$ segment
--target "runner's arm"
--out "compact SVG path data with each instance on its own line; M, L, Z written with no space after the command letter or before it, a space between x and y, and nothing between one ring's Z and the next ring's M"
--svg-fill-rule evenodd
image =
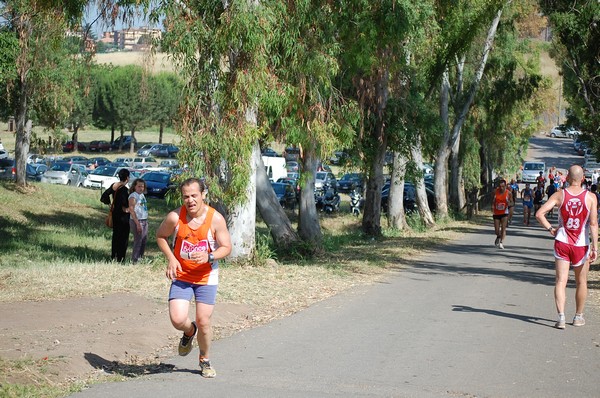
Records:
M173 210L165 218L157 230L156 235L156 239L158 247L164 254L168 261L166 272L167 278L172 280L176 278L177 272L182 270L181 265L172 251L168 241L169 237L173 235L179 219L179 214Z
M589 222L591 235L591 241L592 249L590 255L590 262L594 262L598 257L598 207L597 198L595 194L588 193L588 197L590 201L590 218Z
M563 192L556 192L539 208L535 215L537 220L543 228L547 230L554 236L556 230L552 227L551 223L546 219L546 214L556 206L562 202L562 198Z

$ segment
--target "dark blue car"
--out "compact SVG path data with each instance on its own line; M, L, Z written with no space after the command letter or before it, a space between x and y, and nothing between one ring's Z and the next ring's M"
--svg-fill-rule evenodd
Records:
M146 195L160 198L164 198L166 194L169 190L174 188L175 186L171 180L171 174L163 172L148 172L141 177L146 181L147 191Z
M283 183L275 182L271 184L274 190L278 200L280 204L283 208L294 209L296 204L296 194L293 187L287 183Z

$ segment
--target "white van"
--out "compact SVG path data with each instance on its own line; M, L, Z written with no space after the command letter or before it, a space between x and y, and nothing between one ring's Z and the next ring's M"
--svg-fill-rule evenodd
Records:
M281 157L275 157L261 156L268 176L271 182L276 182L279 178L283 178L287 177L286 162L285 158Z
M541 171L543 176L547 168L546 167L545 162L524 162L523 167L521 178L522 183L535 183L538 176Z

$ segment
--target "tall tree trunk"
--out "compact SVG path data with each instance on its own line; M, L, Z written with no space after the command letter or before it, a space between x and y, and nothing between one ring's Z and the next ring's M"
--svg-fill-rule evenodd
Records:
M498 26L503 11L502 7L497 13L490 25L484 45L480 62L472 81L469 91L463 102L454 107L459 110L452 129L450 144L451 152L456 152L456 161L453 156L452 168L451 174L450 193L451 202L455 201L455 205L457 209L462 209L465 203L464 192L464 185L460 169L460 163L458 155L461 129L465 122L470 108L473 102L483 76L488 57L491 50ZM457 101L462 100L463 96L457 93L456 98Z
M304 184L301 188L301 194L299 212L298 233L301 239L306 243L308 247L312 248L316 251L321 250L322 246L322 234L314 198L315 182L315 175L318 161L318 157L316 151L316 145L314 142L305 147L303 151L304 180Z
M277 247L286 248L295 245L299 242L299 235L294 231L290 221L279 202L269 181L261 155L256 158L256 202L259 213L269 229L274 242Z
M74 123L72 126L73 130L72 140L73 144L73 152L77 152L78 150L78 133L79 127L78 123Z
M256 168L261 156L260 149L257 142L253 145L251 158L249 159L250 175L246 190L248 200L244 203L236 205L229 214L228 221L232 245L232 250L230 258L243 261L251 258L255 252L256 236L255 238L256 224ZM256 122L256 111L254 110L254 120L251 115L246 117Z
M163 140L164 127L164 123L162 122L160 122L159 127L159 139L158 143L162 144Z
M405 176L406 168L408 161L407 157L398 152L394 152L393 165L393 169L391 177L389 194L388 199L388 207L387 214L388 224L390 228L401 230L408 228L403 201Z
M30 62L28 57L29 45L28 44L32 31L30 16L21 14L14 19L18 38L20 51L17 60L17 72L19 77L18 86L18 102L15 116L16 130L15 156L16 182L18 186L24 186L27 184L26 177L26 159L29 152L31 137L31 122L28 117L28 104L29 88L28 79L30 67Z
M431 227L435 225L435 221L429 206L427 195L423 178L420 173L419 173L415 180L416 194L416 199L419 213L424 223L427 227ZM416 138L414 146L411 147L411 154L413 162L416 164L417 170L422 170L423 168L421 135L419 133Z
M111 145L112 145L115 139L115 125L113 125L115 124L111 125L111 137L110 141Z
M438 149L434 169L435 169L434 180L437 214L441 218L446 218L448 215L447 192L447 182L448 162L450 154L450 150L449 107L449 95L450 87L447 67L443 72L440 93L440 116L444 131L442 141Z
M387 137L383 136L381 141L377 142L373 159L370 166L365 197L365 207L362 224L362 229L365 234L376 237L381 236L381 193L384 183L384 178L383 169L385 161L385 155L387 147ZM388 202L393 198L390 195Z
M135 149L135 143L134 145L135 135L135 128L134 126L131 130L131 139L129 147L129 152L130 154L134 153Z
M381 235L381 193L384 183L383 171L387 146L387 138L385 121L385 112L389 96L389 70L385 69L378 72L376 79L374 101L371 105L374 109L374 119L375 117L374 129L370 133L370 144L373 149L373 156L370 167L365 198L365 209L363 217L362 226L363 231L366 235L377 237Z

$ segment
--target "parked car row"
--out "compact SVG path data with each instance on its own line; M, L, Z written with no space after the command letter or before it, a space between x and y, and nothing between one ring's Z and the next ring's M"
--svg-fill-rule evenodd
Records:
M135 149L138 149L138 144L136 138L129 135L118 136L112 143L104 140L94 140L87 144L83 142L77 142L77 150L80 152L97 152L99 153L119 150L120 147L123 150L129 150L132 141ZM145 157L150 156L156 157L171 158L176 157L179 149L176 145L170 144L148 144L144 145L138 150L137 155ZM74 141L70 140L63 144L63 152L72 152L75 146Z

